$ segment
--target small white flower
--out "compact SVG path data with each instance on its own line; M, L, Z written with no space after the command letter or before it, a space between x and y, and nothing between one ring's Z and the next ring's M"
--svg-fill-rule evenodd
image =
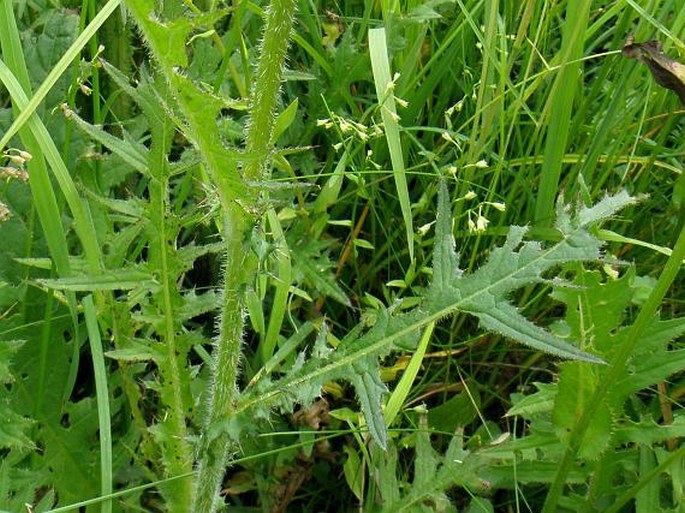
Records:
M469 232L475 232L476 230L476 225L474 221L472 220L470 216L469 215L468 222L468 226Z
M479 232L483 232L486 230L488 223L489 225L489 220L479 214L476 221L476 231Z
M23 166L26 161L27 160L20 155L5 154L4 156L11 162L19 166Z
M434 223L434 221L423 225L417 229L417 231L420 236L425 236L426 234Z
M477 195L474 191L470 190L463 196L464 201L465 200L471 200L477 197Z

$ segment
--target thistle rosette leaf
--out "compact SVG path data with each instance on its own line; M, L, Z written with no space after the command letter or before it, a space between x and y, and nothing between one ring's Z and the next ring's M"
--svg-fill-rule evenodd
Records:
M266 389L261 387L242 396L237 412L278 405L283 408L306 399L301 392L305 388L311 401L327 381L341 379L350 382L358 395L361 409L372 437L379 446L386 448L387 436L382 410L382 396L387 390L380 378L379 358L394 350L414 350L421 329L432 322L460 312L476 315L485 329L499 333L518 342L559 357L593 363L603 363L602 359L586 352L526 319L509 300L509 295L518 288L548 280L544 275L561 264L582 261L595 261L601 258L602 243L589 232L594 225L612 216L622 208L637 201L625 192L606 197L594 206L580 208L575 214L559 203L556 227L560 234L560 241L546 247L536 241L524 241L527 227L511 226L505 243L494 250L486 263L472 274L466 275L458 266L447 187L442 182L439 191L432 281L421 304L412 310L399 313L390 308L380 311L374 325L369 330L360 325L343 339L335 351L312 354L303 365L293 369Z
M433 272L434 279L427 293L427 306L432 318L441 318L459 311L476 315L485 329L496 332L528 346L560 357L597 363L603 363L601 359L583 351L527 320L508 299L510 293L521 287L546 281L543 275L560 264L577 261L592 261L600 259L602 243L588 231L592 226L608 218L624 207L636 201L624 191L614 196L608 196L592 207L583 207L574 216L560 202L557 212L556 228L561 234L561 240L553 245L544 248L538 241L524 241L527 227L511 226L504 245L494 249L486 263L470 275L464 275L458 267L451 226L446 185L440 187Z

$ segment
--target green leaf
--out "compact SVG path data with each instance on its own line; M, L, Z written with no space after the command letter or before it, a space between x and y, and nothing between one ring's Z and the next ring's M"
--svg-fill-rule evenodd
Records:
M54 279L39 279L37 282L49 288L58 290L77 291L116 290L124 290L133 289L140 286L149 287L154 286L156 282L151 274L142 271L125 269L113 271L108 271L97 276L85 275Z
M18 340L0 340L0 383L11 383L13 379L10 369L10 364L14 355L16 354L24 343L24 341Z
M369 30L369 49L375 86L385 133L392 164L394 178L399 201L405 227L410 261L414 258L413 222L401 140L400 131L393 92L394 84L391 78L387 44L386 39L385 28L375 28Z
M599 380L598 373L592 368L577 362L564 362L561 366L557 397L553 412L553 421L556 427L559 438L566 444L569 440L571 431L576 422L591 401ZM609 404L603 404L596 412L582 442L579 453L584 459L596 459L609 447L614 417Z
M518 415L528 419L541 413L546 413L552 410L556 396L557 388L555 384L537 383L532 384L539 390L533 394L522 396L516 394L512 396L513 406L507 411L506 415L511 416Z
M53 88L60 77L77 57L87 43L94 35L101 26L120 4L122 0L110 0L91 21L67 49L61 48L59 43L66 45L72 38L77 29L77 18L74 14L58 15L57 23L48 24L48 29L43 37L49 41L42 40L42 45L34 45L34 49L40 53L36 56L30 55L26 56L33 62L42 60L40 52L48 57L42 66L50 71L41 85L23 110L0 140L0 149L4 148L10 140L24 125ZM58 63L53 66L49 59L55 55L62 55ZM55 31L55 37L50 37L49 32ZM65 33L65 29L71 28L71 33ZM58 97L62 98L65 94L61 93Z
M682 371L685 367L685 349L677 349L669 350L669 344L685 334L685 317L661 321L655 318L651 322L646 331L646 336L642 337L628 363L627 372L617 381L610 394L611 401L618 407L632 394L660 382L667 381L670 376ZM615 344L620 345L626 333L624 329L616 338Z
M273 138L276 142L278 139L293 122L297 113L299 102L297 98L296 98L276 118L274 126L274 133Z
M163 354L148 343L134 339L129 341L120 341L121 348L108 351L104 353L106 357L116 360L128 362L148 361L152 361L156 362L163 361Z
M445 206L449 204L449 195L445 182L441 180L438 191L438 209L436 221L436 237L434 246L433 261L433 279L431 286L438 293L442 290L448 291L452 286L455 280L461 276L463 272L459 268L458 256L455 251L455 241L452 230L452 221L451 210Z
M146 173L149 165L149 151L141 144L135 143L130 140L123 140L113 136L101 128L93 125L85 121L73 111L67 111L66 116L75 122L78 127L85 133L93 139L97 141L117 155L122 158L122 160L141 173Z
M570 287L557 288L552 296L567 305L565 320L572 338L582 341L583 348L592 348L609 361L622 342L625 332L620 327L639 283L634 276L634 272L631 268L619 279L607 278L604 282L599 271L587 271L580 266L575 266L576 274ZM608 448L615 423L614 417L622 411L623 404L630 395L659 382L667 380L669 376L681 370L685 365L685 350L668 351L667 346L670 341L685 333L685 318L662 321L655 319L635 351L630 361L628 374L613 384L612 389L594 415L582 440L579 454L586 459L596 459ZM605 371L605 367L589 367L576 362L566 362L561 365L552 420L561 440L568 441L568 435L577 421L590 406Z
M343 289L339 286L331 272L324 267L327 263L324 256L314 260L304 258L297 261L297 268L304 276L307 280L311 282L316 290L346 306L351 306L350 301Z
M353 367L355 372L350 379L359 398L361 409L363 413L371 434L375 442L384 449L387 447L387 431L381 403L381 397L388 390L381 380L380 375L377 369L377 363L372 355L368 361L361 361Z
M356 450L351 446L346 444L344 447L344 451L347 456L347 458L343 466L344 475L347 483L350 489L360 501L363 497L363 485L364 479L363 468L361 464L361 460Z
M27 434L33 423L30 419L14 412L7 404L7 400L4 398L0 400L0 448L5 449L16 449L29 450L34 449L34 445Z
M380 409L381 397L385 390L379 376L378 359L394 349L415 350L420 329L428 324L460 311L470 313L478 317L485 328L500 332L517 341L560 357L599 363L603 360L554 335L524 318L508 300L508 294L521 287L544 281L542 274L565 263L579 261L595 261L600 258L601 242L589 233L587 229L635 201L625 192L605 198L592 208L583 208L575 215L571 215L566 207L558 206L557 228L562 236L560 242L544 248L536 241L522 241L527 228L512 227L504 245L495 249L486 263L471 275L464 275L458 268L451 227L449 202L446 187L441 183L439 195L434 257L434 279L427 291L425 301L414 309L400 313L390 310L381 310L373 327L364 333L362 324L343 339L334 353L324 358L311 358L278 381L268 390L244 395L237 409L238 413L255 407L264 408L274 401L286 409L294 396L311 401L325 381L344 378L355 386L366 422L378 446L385 446L387 439ZM291 395L290 399L284 395L285 390Z
M99 476L97 470L98 453L89 442L97 440L98 419L95 401L90 397L75 403L63 400L69 396L69 365L74 341L65 341L61 335L70 326L68 317L58 321L53 320L50 342L43 347L39 331L28 328L26 342L14 358L13 371L16 376L25 376L25 379L16 379L9 394L10 405L16 414L33 419L35 428L31 435L33 442L41 448L40 457L32 458L35 465L31 467L31 472L48 475L50 486L54 487L60 502L66 504L97 495L99 491Z

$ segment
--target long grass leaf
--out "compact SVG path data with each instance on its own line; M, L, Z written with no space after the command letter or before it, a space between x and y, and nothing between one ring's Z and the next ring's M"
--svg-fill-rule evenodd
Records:
M112 452L112 439L109 395L107 381L107 372L105 364L102 344L97 319L97 315L92 296L88 295L82 301L86 323L93 366L98 414L100 449L100 461L101 493L105 497L111 494L113 490ZM101 509L102 513L112 513L112 501L110 499L103 502Z
M385 422L388 427L394 422L411 390L415 379L419 371L435 326L435 322L431 322L426 328L401 378L387 402L384 412Z
M574 4L568 3L561 50L562 62L566 64L557 75L545 107L549 124L546 137L543 167L535 207L535 224L539 226L550 226L553 221L554 202L559 193L559 183L562 167L562 159L565 153L569 137L569 127L579 82L578 77L580 65L577 59L582 55L591 4L591 0L583 0Z
M122 0L110 0L79 36L51 70L21 113L14 121L0 141L0 151L5 147L13 136L21 129L45 98L52 88L69 66L80 53L83 48L119 5Z
M47 129L38 116L34 115L29 118L27 125L35 141L35 145L40 149L47 159L75 219L75 229L81 241L91 273L98 273L101 268L101 254L92 220L78 193L72 178L64 162ZM28 98L13 74L1 60L0 62L0 79L8 90L13 100L19 109L24 110L28 104ZM36 151L32 147L31 151Z
M392 164L395 182L405 227L410 260L414 260L413 227L412 214L405 168L397 114L393 92L394 84L391 77L385 29L381 28L369 29L369 49L376 91L379 103Z

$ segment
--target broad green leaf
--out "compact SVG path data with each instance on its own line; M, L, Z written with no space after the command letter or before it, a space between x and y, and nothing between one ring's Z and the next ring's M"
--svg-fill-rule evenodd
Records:
M26 342L15 356L13 363L13 374L26 377L14 382L8 395L12 409L21 416L31 418L38 429L31 434L32 442L41 447L41 454L36 463L35 471L39 474L46 472L61 502L66 504L97 495L99 491L99 480L97 470L98 455L97 448L84 441L97 440L98 421L95 401L89 397L76 403L64 400L70 393L68 374L73 342L65 340L61 335L69 328L70 320L67 316L59 320L53 320L52 337L47 345L42 345L39 329L29 327L21 334L26 338Z

